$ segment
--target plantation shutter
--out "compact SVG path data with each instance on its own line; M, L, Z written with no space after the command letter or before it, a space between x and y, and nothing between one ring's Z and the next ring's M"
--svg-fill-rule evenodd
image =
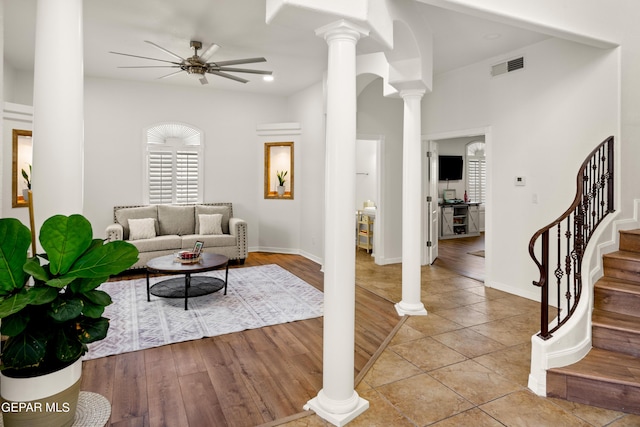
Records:
M172 203L173 175L173 156L171 152L165 151L149 152L149 164L148 171L149 175L148 179L149 185L149 202L152 204Z
M484 158L481 159L477 158L468 158L467 164L468 166L468 187L469 197L472 202L481 203L485 202L486 172L486 164Z
M198 201L198 188L199 166L199 159L198 152L192 151L177 151L176 168L176 203L194 203Z

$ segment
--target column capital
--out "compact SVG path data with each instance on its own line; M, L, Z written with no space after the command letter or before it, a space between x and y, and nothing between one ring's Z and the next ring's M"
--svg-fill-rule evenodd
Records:
M346 20L342 19L326 25L315 30L316 35L324 38L328 42L336 38L349 39L357 42L361 37L365 37L369 35L369 30Z
M422 98L426 92L426 88L404 88L406 89L401 89L399 93L400 97L404 99L407 98Z

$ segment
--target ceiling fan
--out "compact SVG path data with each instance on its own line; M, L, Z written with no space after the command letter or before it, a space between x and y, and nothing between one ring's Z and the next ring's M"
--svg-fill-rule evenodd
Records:
M201 84L209 84L205 74L210 74L234 80L243 83L248 83L245 79L228 73L247 73L267 75L272 75L271 71L256 70L230 67L234 65L263 62L267 62L265 58L261 57L221 61L216 61L207 62L211 57L221 46L213 43L198 56L198 51L202 49L202 43L199 41L191 41L190 46L194 51L194 55L188 58L184 58L150 41L144 41L177 59L172 61L130 54L110 51L110 53L127 56L164 62L172 65L144 66L122 66L117 68L177 68L178 70L158 78L162 79L169 77L185 72L198 78Z

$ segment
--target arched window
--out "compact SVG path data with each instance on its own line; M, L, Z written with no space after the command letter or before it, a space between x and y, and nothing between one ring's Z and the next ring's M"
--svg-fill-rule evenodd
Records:
M201 131L188 125L177 123L167 123L152 126L146 130L145 152L146 166L145 181L145 202L151 204L178 204L202 202L203 187L202 168L201 164L203 147Z
M476 203L485 203L486 197L486 172L485 149L485 143L481 141L474 141L466 144L467 170L467 188L469 200Z

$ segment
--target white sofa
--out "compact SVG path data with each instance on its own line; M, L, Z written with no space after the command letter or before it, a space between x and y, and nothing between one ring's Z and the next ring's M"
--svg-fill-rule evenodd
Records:
M114 223L105 228L107 241L126 240L133 244L139 251L139 259L131 268L143 268L150 259L160 256L171 254L181 250L192 250L196 241L203 241L203 251L224 255L243 264L248 254L247 245L247 224L244 220L233 217L232 203L205 203L192 205L165 205L119 206L114 207ZM201 228L201 218L203 223Z

